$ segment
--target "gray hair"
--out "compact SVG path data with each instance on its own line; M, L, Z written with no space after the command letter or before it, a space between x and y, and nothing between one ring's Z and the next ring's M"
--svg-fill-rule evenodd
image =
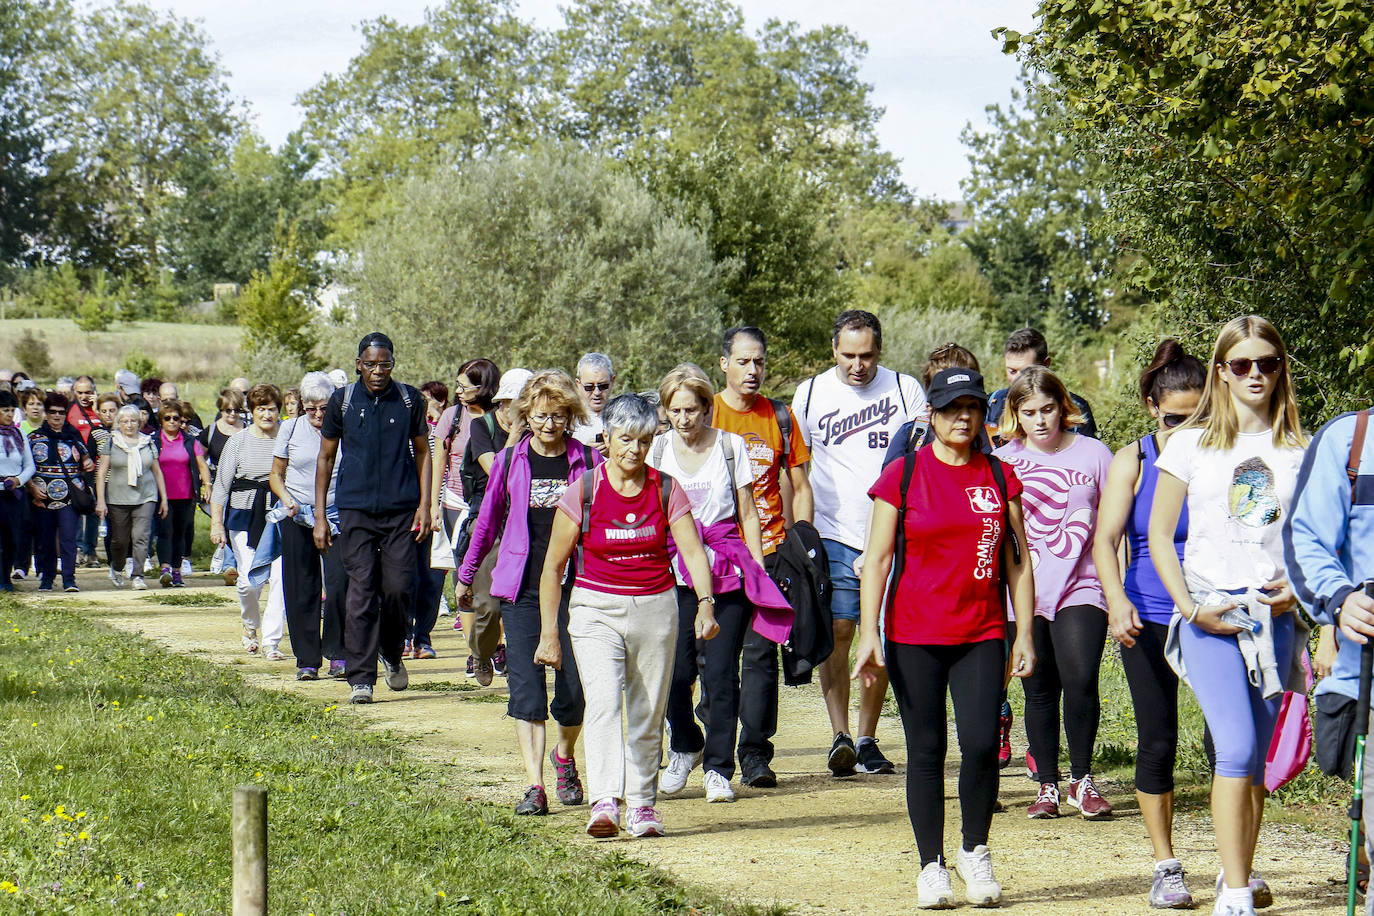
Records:
M140 408L133 404L125 404L119 408L116 414L116 424L125 417L129 416L141 422L142 418Z
M338 387L328 373L320 371L313 371L305 374L300 382L299 391L302 402L307 401L324 401L329 399Z
M650 404L656 408L661 405L661 397L657 390L650 389L638 392L638 395L646 400Z
M582 356L577 363L575 375L580 378L584 369L599 370L604 370L610 377L614 378L614 373L612 361L607 355L596 352L590 352Z
M658 409L644 397L638 394L630 393L616 397L607 404L602 416L603 421L608 437L618 430L636 439L656 434L659 427Z

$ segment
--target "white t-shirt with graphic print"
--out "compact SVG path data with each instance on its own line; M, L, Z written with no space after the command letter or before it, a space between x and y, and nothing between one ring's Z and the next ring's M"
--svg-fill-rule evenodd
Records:
M735 508L734 496L726 484L727 472L723 443L728 438L733 448L735 480L734 489L753 485L752 468L744 439L737 434L714 430L717 434L715 443L703 464L694 474L689 475L683 469L676 456L673 445L674 432L670 431L656 437L650 449L649 464L672 476L684 490L691 504L694 518L706 527L733 516ZM654 456L661 450L662 457L655 463Z
M864 550L870 502L866 494L880 474L888 444L902 424L926 415L927 405L925 393L916 378L880 366L871 382L861 388L847 385L834 367L801 384L794 395L792 409L811 452L810 480L814 495L816 527L822 538L838 541L856 550Z

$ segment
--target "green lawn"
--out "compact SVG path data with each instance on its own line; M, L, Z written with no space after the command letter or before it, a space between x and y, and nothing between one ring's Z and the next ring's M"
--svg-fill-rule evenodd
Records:
M442 771L417 765L400 738L363 729L336 708L247 687L235 672L165 652L149 643L83 619L81 602L43 602L2 596L0 608L0 789L0 911L11 913L220 914L230 910L230 799L235 784L256 783L269 789L270 897L274 913L634 914L748 913L621 856L590 853L546 827L497 808L463 802Z

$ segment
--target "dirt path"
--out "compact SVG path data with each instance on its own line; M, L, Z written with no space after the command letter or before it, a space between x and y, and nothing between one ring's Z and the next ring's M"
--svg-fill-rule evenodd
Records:
M905 914L914 910L914 886L919 867L905 809L901 731L897 720L885 720L879 736L900 774L835 780L824 772L829 732L818 688L783 689L775 766L781 781L776 791L741 789L734 805L707 805L698 770L682 796L660 802L670 835L657 841L616 840L599 844L735 898L786 904L801 913ZM1151 861L1146 834L1132 795L1115 786L1106 787L1118 814L1109 822L1089 823L1077 818L1032 822L1023 815L1034 789L1021 769L1003 770L1001 797L1008 809L995 817L991 838L1006 907L1017 913L1131 914L1152 912L1144 900ZM419 737L415 752L438 763L459 765L447 770L468 796L513 805L524 787L510 723L504 720L503 681L485 690L411 690L394 694L379 683L376 703L369 707L339 706L338 715L357 716L372 724ZM293 663L246 658L240 647L237 602L217 608L170 607L153 603L145 592L112 591L102 574L82 573L83 599L94 603L93 617L212 663L233 665L255 686L294 692L326 704L343 703L347 686L337 682L297 683ZM1343 869L1340 844L1294 827L1270 827L1262 839L1256 866L1275 890L1274 914L1342 914L1344 889L1328 881ZM1175 847L1190 871L1190 885L1203 913L1210 909L1217 865L1209 820L1205 811L1180 814ZM464 679L461 638L442 617L434 635L438 660L408 662L413 688L433 683L472 684ZM582 832L587 808L564 809L555 802L550 819L572 843L592 843ZM955 757L947 771L947 849L958 841L954 777ZM232 599L233 591L207 581L192 584Z

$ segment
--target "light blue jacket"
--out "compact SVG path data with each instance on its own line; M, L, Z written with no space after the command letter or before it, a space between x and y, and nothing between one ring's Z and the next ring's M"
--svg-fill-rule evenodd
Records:
M1296 596L1318 624L1331 625L1335 612L1350 594L1374 576L1374 421L1368 428L1353 493L1347 469L1356 420L1353 412L1334 418L1319 431L1308 448L1301 467L1291 510L1283 529L1286 566ZM1317 695L1334 692L1354 698L1357 694L1360 646L1340 639L1339 653L1331 674L1316 686Z

